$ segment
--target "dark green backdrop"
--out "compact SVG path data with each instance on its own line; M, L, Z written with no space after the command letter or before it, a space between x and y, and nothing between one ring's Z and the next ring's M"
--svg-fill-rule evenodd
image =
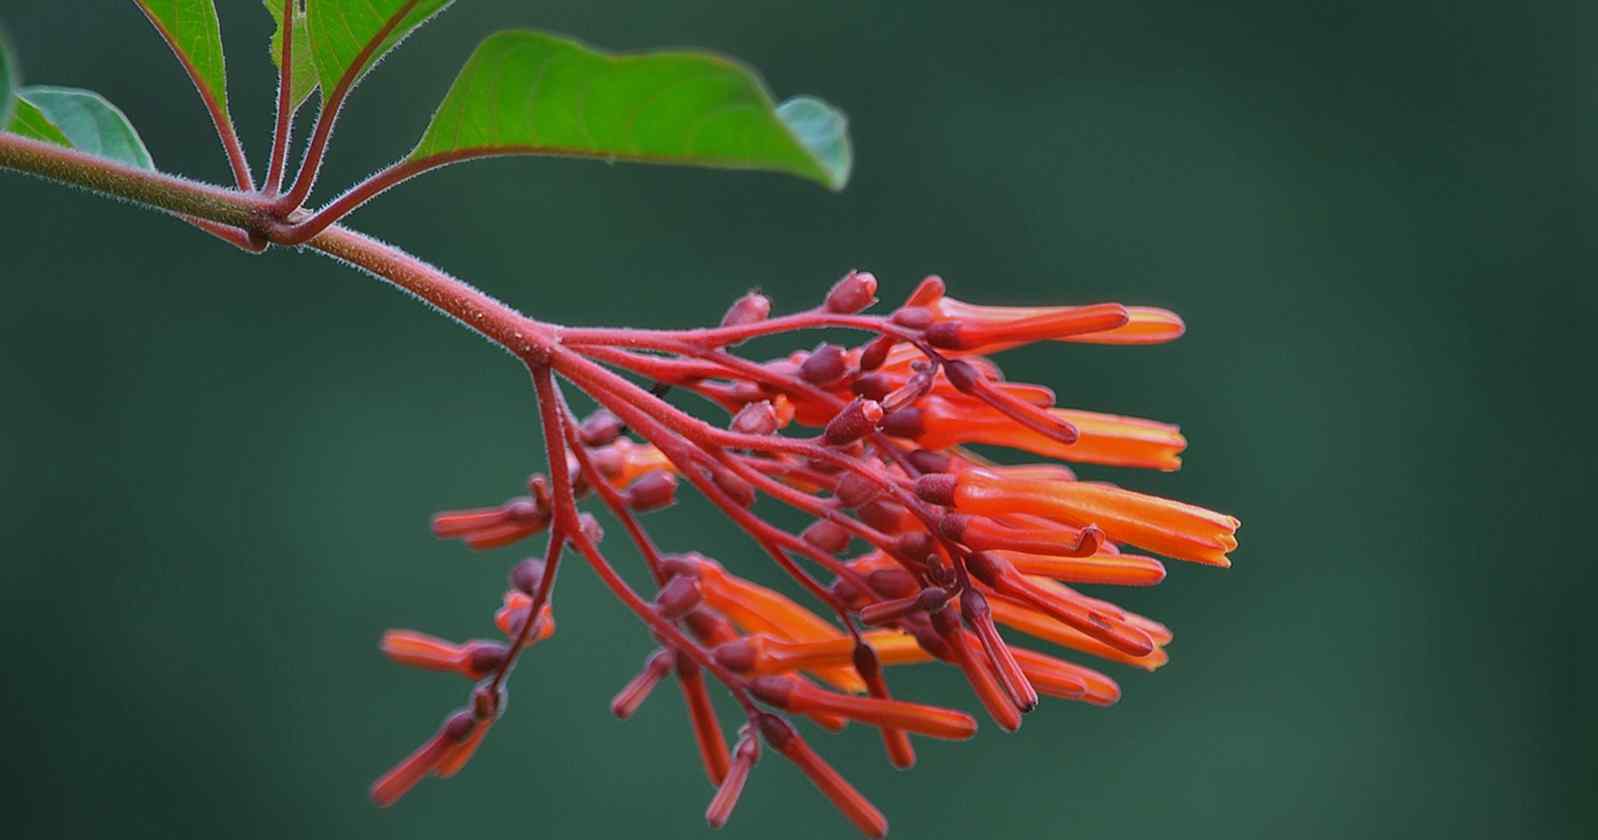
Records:
M698 44L761 67L778 95L818 92L852 114L858 174L842 196L776 177L521 159L460 166L394 192L352 219L536 314L564 322L689 325L717 317L732 296L759 285L785 306L809 305L844 268L873 268L892 297L935 270L963 297L1007 303L1116 300L1172 306L1188 318L1188 338L1154 350L1060 347L1014 354L1011 374L1056 385L1066 403L1178 420L1194 444L1182 474L1130 477L1129 484L1237 513L1245 524L1231 571L1177 566L1163 586L1128 600L1175 627L1174 663L1154 676L1117 669L1127 697L1111 711L1055 702L1010 737L989 726L969 745L926 744L915 773L892 772L865 728L817 744L890 814L897 836L1591 836L1595 819L1589 583L1592 373L1598 178L1598 12L1581 3L1298 3L462 2L374 72L348 112L321 195L407 150L474 41L496 27L543 26L616 48ZM706 787L675 696L667 692L622 724L605 707L647 650L643 633L579 566L559 589L560 634L517 672L511 713L467 772L381 812L365 801L365 784L433 727L463 686L390 666L373 649L383 627L414 626L456 637L482 633L505 566L428 538L430 510L503 498L535 464L535 424L524 376L500 353L383 286L313 255L244 256L166 218L0 173L0 485L1 834L32 837L581 836L702 836ZM163 168L217 181L226 170L178 67L128 3L5 0L3 14L29 81L96 87L130 113ZM760 838L847 836L847 827L791 768L764 761L726 834ZM265 14L254 0L221 5L236 114L257 161L271 117ZM743 570L767 566L729 527L692 503L653 521L667 547L702 549ZM931 670L899 678L922 696L973 706L951 675Z

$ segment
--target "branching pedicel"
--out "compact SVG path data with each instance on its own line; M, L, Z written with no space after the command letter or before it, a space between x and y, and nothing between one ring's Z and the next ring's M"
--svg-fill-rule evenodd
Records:
M916 759L910 736L969 739L977 723L963 713L893 698L883 666L942 660L959 669L990 718L1012 731L1043 695L1110 706L1120 696L1116 682L1096 671L1006 641L1000 625L1069 649L1153 671L1166 661L1167 628L1072 588L1081 584L1150 586L1164 578L1162 562L1122 547L1226 567L1239 521L1204 509L1078 478L1060 463L996 466L965 448L980 443L1065 461L1174 471L1186 442L1173 425L1055 407L1050 388L1004 380L990 354L1043 341L1120 345L1160 344L1183 334L1182 320L1166 310L1110 304L1032 309L983 307L949 297L940 278L927 277L888 315L863 314L877 301L878 281L868 272L849 271L814 308L774 318L771 301L755 292L734 301L717 327L682 331L565 327L530 319L456 279L336 223L365 200L416 173L466 157L512 153L552 153L777 170L840 186L849 166L841 117L814 99L776 109L747 72L723 60L685 53L612 58L537 32L494 35L473 58L415 152L314 213L304 210L341 104L374 60L447 2L267 0L279 22L280 97L267 177L258 191L227 113L219 40L174 38L173 15L215 13L209 2L138 3L187 67L213 117L236 178L235 189L208 187L157 173L134 158L84 154L85 138L45 131L61 104L25 88L14 104L6 74L4 110L19 109L0 139L0 164L143 202L176 215L249 251L303 243L407 289L508 350L528 367L537 399L549 470L530 479L527 494L494 507L438 514L433 532L483 550L546 534L544 555L517 563L495 621L505 640L456 644L413 631L389 631L381 649L396 662L463 675L474 684L467 704L371 788L374 801L388 806L429 775L448 777L463 768L504 709L508 678L522 655L556 631L551 597L562 557L575 550L644 625L658 647L611 703L617 717L631 716L659 682L674 676L685 698L706 773L717 789L705 816L717 828L728 819L764 743L797 765L865 835L885 835L886 819L807 744L784 711L834 731L852 720L879 728L890 763L908 769ZM825 618L697 553L666 553L650 538L638 515L670 505L681 481L691 484L822 605ZM486 105L469 94L474 73L512 79L533 72L583 91L590 110L632 109L624 130L589 124L578 143L559 142L569 91L556 81L522 106ZM657 592L648 600L629 587L600 549L600 527L577 503L590 495L616 516L651 576ZM733 354L748 339L817 329L854 330L865 338L853 349L830 344L765 362ZM327 94L298 176L284 191L289 133L298 104L318 85ZM684 69L721 71L721 100L699 93L661 111L661 92L682 83ZM731 749L711 704L710 681L729 691L747 719ZM667 390L692 393L727 411L726 425L710 425L663 400ZM472 138L472 115L487 106L529 122L487 138ZM814 520L797 534L753 511L762 494ZM713 121L730 103L756 113L722 137ZM566 402L562 386L576 387L603 408L579 419Z

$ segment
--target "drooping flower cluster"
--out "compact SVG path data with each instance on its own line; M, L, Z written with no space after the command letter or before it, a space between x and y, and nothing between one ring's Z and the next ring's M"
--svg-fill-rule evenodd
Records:
M1090 585L1151 586L1166 576L1161 560L1134 551L1226 567L1239 520L1209 510L1079 478L1059 461L1174 470L1187 443L1174 425L1057 407L1048 387L1007 381L988 355L1040 341L1119 345L1162 343L1182 335L1183 321L1166 310L1113 304L1044 308L984 307L947 297L942 280L931 276L886 317L860 314L875 302L877 283L870 273L850 272L815 309L772 318L770 300L754 292L734 302L718 327L684 331L554 328L556 349L532 368L550 461L548 474L531 478L528 494L495 507L444 513L433 519L434 532L481 550L548 533L545 555L517 563L494 621L506 640L453 643L410 631L389 631L381 647L396 662L460 674L475 683L470 703L373 787L374 800L388 805L429 774L448 777L464 766L504 707L505 679L523 651L555 633L550 594L564 548L575 548L643 622L658 646L611 703L616 717L630 717L660 682L673 675L683 694L706 773L716 789L705 817L715 828L726 822L764 743L796 764L866 836L881 837L888 824L880 812L812 750L787 717L800 716L830 731L854 721L879 728L889 762L904 769L916 762L911 736L971 738L977 723L964 713L893 698L884 667L942 660L960 670L992 720L1013 731L1044 696L1108 706L1121 694L1115 681L1098 671L1010 641L1000 627L1056 647L1152 671L1166 662L1167 627L1079 590ZM638 514L670 506L681 483L693 485L822 605L816 612L696 552L664 553L643 530ZM600 528L574 501L592 494L618 518L657 586L652 600L636 594L599 551ZM815 329L856 329L869 337L857 348L830 344L761 363L729 350L750 338ZM731 749L710 701L708 676L729 691L747 719ZM708 425L664 400L668 389L696 394L727 410L726 426ZM791 507L813 520L798 534L779 528L753 510L760 495ZM564 401L558 378L581 389L603 407L580 421ZM968 446L1003 447L1050 461L1017 465L993 464Z

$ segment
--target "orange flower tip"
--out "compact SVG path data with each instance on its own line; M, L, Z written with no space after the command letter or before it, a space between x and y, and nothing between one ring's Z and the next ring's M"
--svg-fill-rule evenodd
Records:
M373 783L370 789L371 799L380 807L391 806L408 792L429 773L435 770L446 757L450 749L466 740L473 730L475 721L470 712L460 711L450 716L436 734L410 755Z
M672 668L673 656L669 650L658 650L648 658L642 671L626 684L612 700L610 708L613 715L619 719L627 719L639 708L658 684Z
M1031 316L994 321L949 319L933 325L925 333L928 343L936 347L953 350L975 350L995 345L1010 346L1046 340L1061 340L1080 335L1109 331L1125 326L1130 320L1130 313L1120 304L1109 303L1077 307L1062 307Z
M761 322L768 318L772 309L772 302L768 297L757 292L751 292L737 299L726 312L720 323L721 327L736 327Z
M418 632L402 630L390 630L385 633L380 644L382 652L397 663L428 670L456 672L473 679L479 679L500 667L508 654L508 649L503 643L480 640L458 645Z
M801 537L808 543L830 554L837 554L842 552L847 548L851 538L850 533L842 527L828 520L816 520L801 533Z
M523 627L531 612L530 598L518 592L515 598L507 598L506 605L497 610L494 617L496 627L509 639L516 639L522 636ZM552 607L547 602L538 613L537 622L527 635L526 646L551 637L555 631Z
M577 436L583 445L589 447L597 447L609 445L619 438L626 428L625 424L617 417L607 410L600 408L585 418L577 427Z
M776 715L761 712L756 720L762 735L771 746L797 766L811 781L862 833L871 838L885 838L889 827L885 816L805 743L792 726Z
M823 307L826 311L836 314L852 314L862 311L875 303L878 286L877 278L870 272L851 270L831 288L824 301Z
M822 439L825 444L836 447L846 446L860 439L876 429L883 419L884 413L881 405L875 401L858 398L852 401L831 420L827 424L823 432Z
M502 523L506 519L504 511L500 508L493 508L441 512L434 515L431 522L431 530L438 538L448 538L462 535L471 531Z
M728 820L740 796L752 768L759 756L759 740L747 731L737 744L728 774L721 784L706 811L706 821L712 829L721 829Z
M1128 306L1129 322L1122 327L1101 332L1083 334L1063 339L1072 342L1114 345L1145 345L1165 343L1175 340L1185 334L1185 323L1176 313L1156 307Z
M676 621L697 607L704 598L697 579L685 576L677 576L668 580L656 597L655 606L662 616L672 621Z
M1021 713L1007 692L1001 687L993 674L978 658L976 652L968 643L953 610L944 610L931 614L931 625L946 643L954 661L959 667L973 691L998 726L1006 732L1016 732L1021 726Z
M471 733L460 743L449 748L433 772L439 779L448 779L459 773L467 764L485 739L493 723L492 719L479 719Z
M674 655L673 660L688 711L697 746L708 777L713 785L720 786L730 770L730 755L726 744L699 665L686 655Z
M961 595L961 608L964 618L977 632L978 638L992 668L1014 704L1023 713L1029 713L1037 707L1039 700L1038 693L1034 688L995 626L990 608L985 597L973 588L966 588Z
M955 494L958 484L958 478L954 475L946 473L937 473L928 475L924 475L914 481L914 492L919 498L930 503L952 508L955 503Z
M759 677L749 682L750 692L764 702L781 709L802 713L819 712L836 715L882 727L908 730L932 737L964 741L976 733L976 722L962 712L900 701L839 694L822 690L803 682L773 677Z
M946 285L942 278L937 275L927 275L906 300L905 306L927 306L935 303L943 297L946 291Z

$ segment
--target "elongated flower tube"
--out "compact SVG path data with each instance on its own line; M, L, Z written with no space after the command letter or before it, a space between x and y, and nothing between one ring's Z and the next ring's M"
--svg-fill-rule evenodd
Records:
M735 302L717 326L677 331L553 327L530 365L538 400L549 470L527 482L528 496L434 517L434 534L483 551L545 534L545 555L516 562L495 622L506 640L454 643L410 631L390 631L382 648L396 662L471 678L471 704L373 787L373 799L388 805L427 776L459 772L504 711L509 672L529 647L553 634L552 589L562 555L577 553L644 626L646 662L610 701L617 718L651 714L645 700L668 678L679 684L698 761L715 790L704 813L711 827L723 826L754 771L760 739L799 768L847 820L868 837L885 835L887 818L816 753L785 714L834 731L850 724L878 729L888 764L907 769L917 762L912 735L963 741L979 727L967 712L894 695L889 686L894 669L917 664L954 667L997 728L1012 732L1048 698L1111 707L1123 691L1114 677L1063 656L1091 656L1116 667L1151 673L1169 661L1170 629L1084 589L1117 586L1151 587L1168 581L1163 557L1223 567L1236 547L1236 518L1104 483L1083 481L1060 461L1174 471L1188 443L1175 425L1063 407L1048 386L1007 380L990 353L1036 343L1135 345L1169 341L1185 329L1167 310L1111 303L1042 308L982 307L949 298L941 278L928 278L887 315L867 314L882 288L868 272L850 272L813 308L778 316L769 298L753 293ZM659 515L689 491L701 494L718 516L749 538L744 551L714 560L686 545L667 553L650 536L643 517ZM764 361L734 353L745 341L814 329L854 329L866 334L856 347L822 342ZM615 518L654 589L637 592L606 558L599 523L576 505L600 504ZM719 685L746 719L731 748L711 698ZM740 573L761 559L775 564L793 583L787 592ZM668 392L702 398L726 417L710 423L665 398ZM576 387L600 406L584 419L571 412L562 388ZM970 443L1028 455L1026 464L976 455ZM767 516L773 505L799 515L793 531Z

